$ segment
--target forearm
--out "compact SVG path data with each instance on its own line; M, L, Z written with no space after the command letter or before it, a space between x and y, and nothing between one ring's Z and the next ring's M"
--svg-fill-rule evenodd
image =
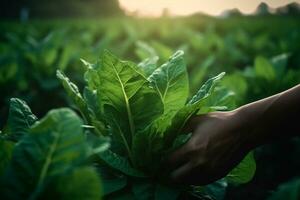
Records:
M244 125L246 135L249 139L250 148L252 148L262 144L267 143L272 140L278 138L295 136L300 134L300 125L296 122L300 120L300 85L297 86L286 91L262 100L243 106L236 110L237 115Z

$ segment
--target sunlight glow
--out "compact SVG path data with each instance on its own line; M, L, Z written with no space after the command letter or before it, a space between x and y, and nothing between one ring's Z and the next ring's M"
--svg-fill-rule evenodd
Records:
M259 4L260 4L261 0L119 0L121 7L125 9L126 11L131 13L135 12L139 15L146 16L160 16L165 8L167 8L171 15L186 15L191 14L197 12L201 12L212 15L219 15L225 10L236 8L245 13L250 13L254 11ZM279 6L285 5L289 3L296 2L300 3L300 0L265 0L264 2L268 3L270 6L275 8Z

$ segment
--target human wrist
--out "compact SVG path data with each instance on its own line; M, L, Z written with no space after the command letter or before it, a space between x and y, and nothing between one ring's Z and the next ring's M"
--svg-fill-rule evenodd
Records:
M258 123L259 119L257 114L255 110L250 106L243 106L233 111L233 117L236 124L236 127L241 141L240 142L247 151L251 151L250 150L255 148L263 143L264 137L260 134L258 129L257 128Z

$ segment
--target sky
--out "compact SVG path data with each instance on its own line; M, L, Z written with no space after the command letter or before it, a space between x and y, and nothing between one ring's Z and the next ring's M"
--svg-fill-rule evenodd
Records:
M208 14L213 15L217 15L221 14L225 10L231 9L233 8L237 8L244 13L252 13L261 2L261 0L119 0L121 7L130 12L134 12L137 11L139 15L146 16L160 16L164 8L168 9L172 15L186 15L194 13L199 11ZM300 0L264 0L268 5L275 8L279 6L285 5L289 3L296 2L300 3Z

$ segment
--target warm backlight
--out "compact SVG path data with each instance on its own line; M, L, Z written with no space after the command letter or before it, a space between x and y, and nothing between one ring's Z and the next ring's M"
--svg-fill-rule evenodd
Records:
M212 15L219 15L225 10L234 8L238 8L240 10L245 13L252 13L261 2L261 0L119 0L120 4L123 8L129 12L135 12L140 15L147 16L159 16L166 7L171 15L186 15L191 14L197 12L201 12ZM268 3L272 7L276 7L284 5L293 2L300 2L300 0L265 0L264 2Z

